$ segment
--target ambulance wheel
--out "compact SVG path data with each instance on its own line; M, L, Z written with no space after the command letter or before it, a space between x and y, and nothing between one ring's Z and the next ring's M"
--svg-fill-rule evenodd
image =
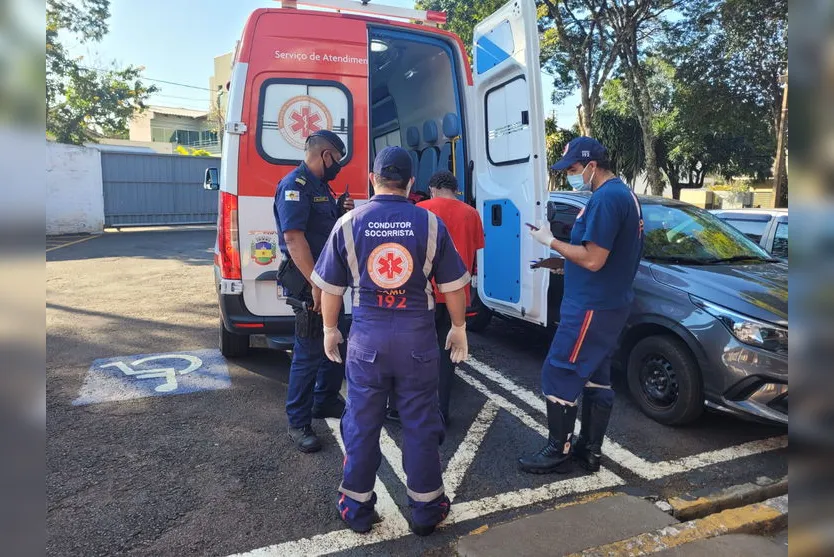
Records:
M699 368L688 348L681 340L673 336L650 336L636 343L629 356L627 374L629 390L645 415L664 425L684 425L695 421L702 415L704 407L704 398Z
M492 317L492 311L484 305L479 298L474 289L471 294L471 304L467 311L467 317L466 322L468 331L475 332L483 332L488 326Z
M227 358L235 358L247 355L249 348L249 335L244 335L233 333L227 330L221 319L220 325L219 346L222 355Z

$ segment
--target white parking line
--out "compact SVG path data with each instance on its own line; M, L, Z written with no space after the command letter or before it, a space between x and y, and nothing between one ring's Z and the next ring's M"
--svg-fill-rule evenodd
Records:
M519 508L568 495L594 491L624 484L623 480L611 471L603 468L595 474L566 479L542 486L538 488L528 488L487 497L474 501L468 501L452 505L450 515L440 527L444 527L501 511Z
M750 442L736 446L702 453L670 461L652 462L634 454L609 438L605 439L604 452L613 461L641 477L648 480L653 480L748 456L785 448L789 443L786 435ZM470 356L465 363L473 370L494 382L507 391L541 413L546 415L546 404L543 397L519 385L500 372ZM461 377L483 393L490 392L487 388L475 380L484 389L482 390L464 377ZM577 433L580 426L577 422Z
M377 476L375 488L377 499L376 509L382 520L367 534L358 534L348 529L339 530L302 539L264 547L231 556L262 557L318 556L351 549L400 538L410 533L407 521L390 495L384 483ZM344 445L341 437L338 419L330 418L326 420L344 455ZM337 512L334 500L333 511Z
M474 460L481 443L497 415L499 407L489 399L483 407L468 430L466 435L447 465L444 475L444 485L447 496L454 501L457 490L460 486L466 473Z

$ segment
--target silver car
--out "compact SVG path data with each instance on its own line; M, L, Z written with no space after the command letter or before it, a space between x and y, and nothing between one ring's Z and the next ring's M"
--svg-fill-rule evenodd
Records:
M618 361L626 371L630 392L645 414L664 424L685 424L698 418L706 407L753 419L786 424L788 419L788 291L787 264L774 258L740 232L705 210L675 200L640 196L644 213L646 246L635 282L636 295L628 325L621 338ZM591 197L585 193L553 192L550 199L548 214L554 236L567 242L576 217ZM558 323L558 309L564 287L562 275L552 274L549 305L554 325Z

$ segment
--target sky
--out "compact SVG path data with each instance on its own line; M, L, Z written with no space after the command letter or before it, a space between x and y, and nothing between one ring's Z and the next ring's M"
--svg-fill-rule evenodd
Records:
M233 50L249 14L259 7L279 7L279 3L268 0L111 0L109 26L109 32L100 43L81 45L72 37L64 42L72 55L83 56L84 64L93 67L104 67L114 60L119 66L133 65L145 67L144 78L161 89L151 99L150 104L208 110L211 93L208 89L209 78L213 73L213 58ZM545 114L549 116L555 111L560 127L570 127L576 120L577 95L570 97L560 105L554 106L550 101L552 77L542 74ZM413 8L414 0L383 0L384 4Z

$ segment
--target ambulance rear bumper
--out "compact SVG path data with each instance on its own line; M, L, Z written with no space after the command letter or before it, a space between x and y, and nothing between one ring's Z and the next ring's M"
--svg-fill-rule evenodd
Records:
M295 330L295 319L294 315L284 316L258 316L251 313L246 307L241 294L226 294L218 292L219 307L224 325L228 331L240 334L262 334L285 337L293 337Z

